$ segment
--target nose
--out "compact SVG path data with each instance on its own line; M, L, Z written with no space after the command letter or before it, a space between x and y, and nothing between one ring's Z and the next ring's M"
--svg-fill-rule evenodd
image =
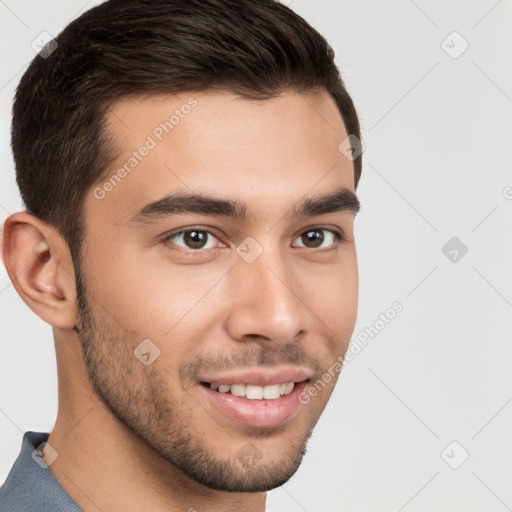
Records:
M277 250L264 250L251 264L241 258L237 259L234 267L228 275L229 281L229 294L231 298L227 317L226 328L231 338L240 341L256 340L265 342L272 341L279 342L279 346L295 341L304 333L309 316L307 307L300 289L300 282L293 276L293 270L285 260L282 254Z

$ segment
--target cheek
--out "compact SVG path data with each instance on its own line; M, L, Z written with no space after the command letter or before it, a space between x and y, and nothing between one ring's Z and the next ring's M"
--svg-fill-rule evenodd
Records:
M127 329L138 330L147 328L157 332L160 336L170 330L176 322L194 307L223 274L207 269L201 270L202 265L178 265L166 257L164 250L156 247L145 250L111 235L108 245L105 236L97 235L96 240L88 240L87 261L87 285L89 293L117 320Z
M96 275L90 287L91 291L97 296L115 322L110 322L113 329L130 333L134 347L147 338L159 349L158 363L172 373L176 372L180 363L203 349L203 345L212 329L221 303L212 299L221 288L214 287L226 272L200 266L171 264L163 258L146 258L142 261L137 261L134 250L132 258L126 257L118 258L113 266L108 260L102 267L102 273Z
M340 326L349 326L355 323L355 318L357 314L359 283L357 265L353 259L347 260L343 264L317 269L313 272L303 274L302 281L302 298L317 316L331 327L333 331L340 332Z
M326 362L335 361L338 356L345 353L354 330L357 318L358 304L358 291L359 283L358 278L357 265L346 265L342 267L332 268L324 273L304 282L304 300L311 312L317 326L317 331L322 333L325 343L316 347L316 353Z

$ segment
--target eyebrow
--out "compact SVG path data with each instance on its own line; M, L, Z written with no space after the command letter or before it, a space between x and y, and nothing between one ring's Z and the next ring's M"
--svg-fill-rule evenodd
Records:
M138 223L147 223L171 216L188 213L202 214L219 217L228 217L240 222L247 220L248 210L246 203L236 200L229 200L217 198L200 193L175 192L144 206L131 218L131 222ZM356 195L349 189L341 187L328 194L306 199L291 209L287 216L293 219L299 220L307 217L331 213L344 212L358 213L360 209L360 202Z

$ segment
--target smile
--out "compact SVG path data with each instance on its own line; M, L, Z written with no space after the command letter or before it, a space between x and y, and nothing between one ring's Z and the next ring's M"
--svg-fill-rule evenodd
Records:
M221 384L201 382L200 389L204 390L206 400L208 405L208 409L217 414L222 418L230 420L236 423L256 427L265 428L276 427L286 423L290 423L296 417L303 406L299 399L300 394L308 384L309 379L299 382L288 382L262 386L250 384Z

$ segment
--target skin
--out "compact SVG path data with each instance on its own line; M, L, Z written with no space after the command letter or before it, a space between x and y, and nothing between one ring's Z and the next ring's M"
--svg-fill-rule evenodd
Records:
M232 421L209 404L197 378L220 370L300 366L312 370L311 386L346 351L357 317L358 273L354 231L354 213L346 211L293 220L288 213L305 197L327 194L341 185L354 192L353 164L337 148L347 134L335 102L326 92L305 95L289 92L270 100L249 101L230 93L208 92L125 99L115 104L107 115L120 154L111 169L115 172L169 114L193 97L199 102L149 154L101 200L88 193L84 205L86 230L81 271L87 308L80 312L77 306L77 289L69 247L53 227L23 211L10 216L4 224L3 256L9 274L20 296L39 317L53 326L58 369L59 406L57 419L48 441L59 455L49 468L83 511L264 511L267 490L285 483L299 467L307 442L336 384L338 373L292 419L274 428L252 427ZM245 201L249 215L246 221L189 213L136 224L129 219L145 205L177 190L204 192L215 197ZM165 236L190 226L213 230L200 254L182 254L175 249L193 250L182 236L163 242ZM264 250L252 263L247 263L235 250L247 236L253 237ZM161 354L147 367L133 353L145 338L159 348ZM325 236L322 248L308 247L301 234L319 226ZM242 465L237 454L251 442L261 456L252 466ZM347 240L337 244L328 230L342 230Z

